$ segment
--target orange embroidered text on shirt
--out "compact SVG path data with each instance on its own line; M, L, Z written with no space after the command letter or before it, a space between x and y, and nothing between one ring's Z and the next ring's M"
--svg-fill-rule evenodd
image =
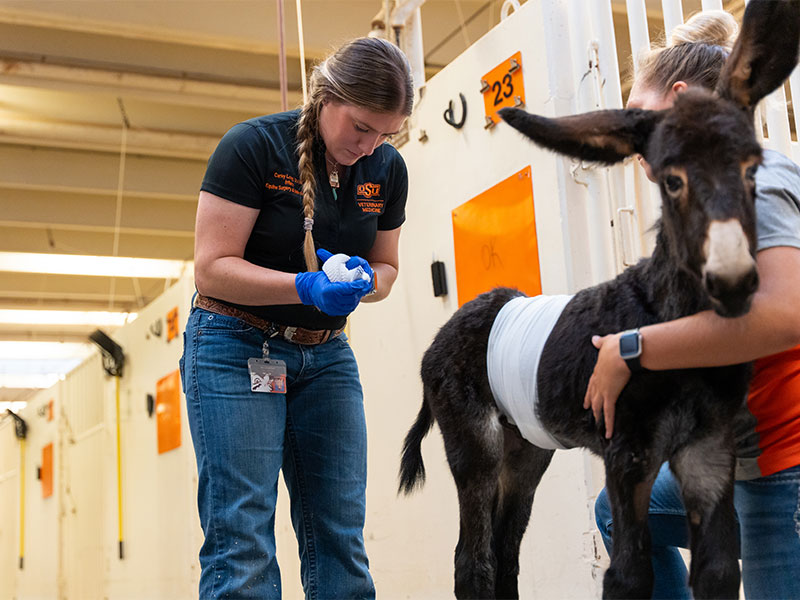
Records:
M365 183L357 185L357 196L363 197L368 199L380 196L380 191L381 185L373 183Z
M284 191L299 195L302 195L302 187L299 179L288 174L274 172L273 175L274 182L269 182L265 183L265 188L275 191Z

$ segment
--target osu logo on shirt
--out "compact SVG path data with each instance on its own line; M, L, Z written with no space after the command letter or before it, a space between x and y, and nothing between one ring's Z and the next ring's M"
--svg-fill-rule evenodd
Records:
M380 196L380 184L370 183L364 183L357 186L357 196L363 197L368 199Z
M357 202L362 212L373 213L382 213L384 202L380 196L381 188L381 184L367 182L357 186L356 195Z

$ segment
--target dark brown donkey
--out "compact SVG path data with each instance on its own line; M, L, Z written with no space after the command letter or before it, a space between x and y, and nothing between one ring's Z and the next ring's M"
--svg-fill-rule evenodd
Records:
M634 373L617 404L613 438L605 439L604 428L582 404L597 353L589 338L686 316L710 308L729 318L747 312L758 282L754 258L754 174L762 154L753 129L753 105L783 82L797 63L800 28L800 0L750 0L741 32L715 93L692 89L678 96L673 108L664 111L608 110L549 120L517 109L503 109L503 119L538 144L568 156L611 164L635 153L643 154L659 182L663 206L654 253L611 281L576 293L565 305L549 335L543 335L541 357L517 354L522 374L538 367L536 415L550 438L564 447L585 447L603 458L615 525L613 553L604 581L604 597L641 598L652 595L651 543L646 518L651 487L660 465L667 460L681 483L685 505L690 517L692 562L690 581L695 597L738 597L740 579L733 502L733 444L730 422L747 391L750 366ZM447 457L457 488L460 511L460 533L455 552L455 593L458 598L518 597L519 545L529 520L534 492L555 451L534 445L521 436L522 425L510 426L490 387L487 359L490 332L504 307L529 301L516 291L499 287L466 304L442 327L422 359L423 405L404 443L399 488L408 493L425 480L420 443L436 419L443 437Z

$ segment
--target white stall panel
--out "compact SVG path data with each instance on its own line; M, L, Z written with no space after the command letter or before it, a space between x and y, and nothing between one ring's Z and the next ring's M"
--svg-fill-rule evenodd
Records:
M139 313L137 320L117 332L113 337L126 353L126 363L120 391L120 427L122 443L122 484L124 547L124 558L120 560L114 538L107 536L106 559L110 564L109 593L113 598L156 599L192 598L196 596L199 577L199 546L202 540L196 506L196 470L183 393L179 399L180 432L172 441L174 448L159 453L157 409L148 414L148 394L158 401L158 382L176 373L183 346L182 335L190 307L193 284L190 279L182 279ZM108 500L113 506L107 525L117 532L116 485L106 487ZM106 407L113 407L114 386L112 381L106 388ZM116 481L115 465L110 465L109 474ZM115 412L109 409L111 422L115 421Z
M104 504L105 488L115 483L105 468L106 456L113 453L113 445L108 444L110 436L106 422L103 392L103 373L99 354L89 358L69 373L61 387L63 393L60 414L64 458L62 472L64 476L63 489L65 509L61 515L62 563L65 594L67 598L100 598L105 596L107 569L103 553L106 536L115 534L113 530L109 532L102 517L110 508Z
M59 579L61 554L59 550L60 531L58 517L64 497L61 488L63 478L60 472L63 457L58 435L58 409L60 398L60 383L52 388L38 392L20 413L28 425L25 458L25 547L24 568L18 571L16 597L21 600L50 599L59 597ZM43 496L43 480L47 478L47 465L43 463L43 450L47 447L52 448L52 493L47 497ZM40 469L43 479L39 480Z
M19 560L19 540L20 465L20 445L15 435L14 421L9 417L0 416L0 598L13 598L15 591Z

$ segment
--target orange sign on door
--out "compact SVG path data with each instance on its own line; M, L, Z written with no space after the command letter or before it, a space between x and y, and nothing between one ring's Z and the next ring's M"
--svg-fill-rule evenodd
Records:
M169 342L173 339L177 337L179 333L178 320L178 309L179 308L175 307L168 312L166 320L167 324L167 342Z
M176 370L157 382L156 393L156 408L158 452L160 454L181 446L181 414L180 391L180 372Z
M460 306L482 293L498 286L514 287L531 296L541 294L541 283L534 209L531 167L527 167L452 211L458 302Z
M45 498L52 496L53 492L53 444L52 443L45 445L42 449L42 461L40 475L42 491L42 497Z

